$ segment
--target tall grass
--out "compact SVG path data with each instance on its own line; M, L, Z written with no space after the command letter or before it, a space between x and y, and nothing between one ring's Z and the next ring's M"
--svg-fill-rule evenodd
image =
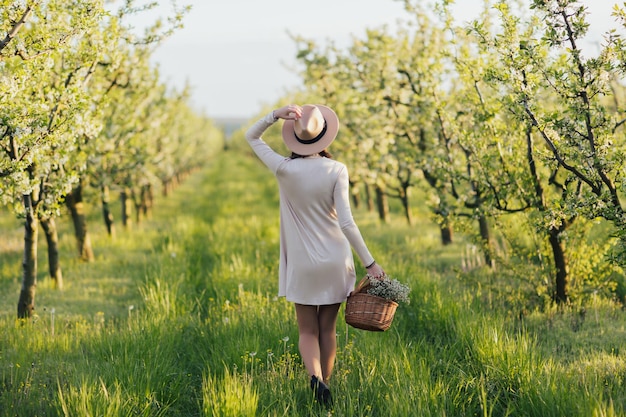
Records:
M401 305L390 332L368 333L352 329L339 321L337 366L331 384L335 401L330 411L320 407L314 401L297 349L297 332L293 306L276 296L278 241L277 191L273 179L257 161L226 153L212 166L190 178L175 194L158 202L154 218L110 242L98 224L91 229L98 256L93 265L73 262L71 238L62 237L62 247L70 248L64 258L66 289L58 293L42 277L38 292L38 315L27 322L15 322L14 315L19 285L14 264L0 268L0 327L0 416L260 416L626 416L624 311L602 299L583 307L532 312L521 318L499 307L505 303L489 302L486 290L458 278L464 242L445 247L439 245L438 230L425 219L414 230L406 227L401 216L382 227L373 214L359 210L354 213L372 250L391 275L412 285L411 305ZM2 261L15 255L14 241L19 240L19 229L8 227Z

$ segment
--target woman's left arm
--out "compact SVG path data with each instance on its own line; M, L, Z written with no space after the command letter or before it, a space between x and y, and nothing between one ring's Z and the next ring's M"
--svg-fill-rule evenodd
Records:
M376 264L374 259L369 251L360 231L353 218L349 202L349 180L347 168L343 167L340 172L335 186L334 195L335 206L340 227L342 231L359 257L364 267L369 266L368 271L376 275L380 275L384 273L381 267Z

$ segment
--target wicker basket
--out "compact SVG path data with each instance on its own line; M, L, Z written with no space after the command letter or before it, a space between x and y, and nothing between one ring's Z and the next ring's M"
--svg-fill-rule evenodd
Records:
M362 279L353 292L347 299L345 311L345 319L346 323L353 327L364 330L371 331L385 331L389 329L392 323L398 303L392 300L368 294L369 280L367 276Z

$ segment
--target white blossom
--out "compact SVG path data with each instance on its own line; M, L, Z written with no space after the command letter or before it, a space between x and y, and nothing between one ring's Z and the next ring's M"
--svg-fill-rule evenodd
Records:
M403 302L409 304L410 300L409 296L410 288L408 285L403 284L396 279L388 277L381 279L369 276L369 282L370 286L367 290L368 294L392 300L396 302Z

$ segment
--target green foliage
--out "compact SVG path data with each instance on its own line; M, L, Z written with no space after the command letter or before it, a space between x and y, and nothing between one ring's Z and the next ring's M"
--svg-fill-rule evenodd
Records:
M308 416L323 413L313 398L297 348L297 328L292 304L276 298L278 241L277 190L274 178L254 159L227 153L205 170L198 172L166 199L161 199L153 219L109 242L101 225L92 236L105 252L89 265L74 262L65 270L69 285L62 294L43 283L38 290L45 309L28 321L14 322L12 295L19 282L0 271L4 297L0 302L0 320L4 330L0 339L0 415L139 415L196 416L211 415ZM390 224L381 227L372 213L358 210L354 213L372 251L390 274L406 278L412 287L410 305L399 306L392 328L384 334L357 331L338 322L338 357L331 385L336 401L330 414L346 416L473 415L552 416L626 415L623 380L626 364L622 357L625 311L598 293L579 306L527 310L518 316L504 300L507 292L479 286L489 275L475 271L476 282L463 281L460 272L462 242L442 248L438 240L438 230L425 215L419 218L419 233L406 227L404 220L395 214ZM70 239L62 239L62 247L71 245Z
M625 415L623 342L624 312L613 296L623 294L623 270L605 261L624 232L619 186L624 164L619 112L623 89L617 81L626 53L621 37L613 35L598 57L585 59L574 42L585 33L584 10L572 2L534 1L529 16L502 0L467 29L454 26L443 2L439 9L441 25L408 0L406 4L415 21L393 33L385 28L370 30L345 51L299 40L307 90L295 96L296 102L326 102L338 110L347 140L337 139L337 157L348 164L355 183L373 186L401 199L416 189L407 212L419 213L415 229L396 217L383 227L372 213L358 210L355 214L372 252L392 276L410 277L411 304L400 306L391 331L381 334L360 332L338 323L339 349L332 387L336 402L330 413L343 416L474 415L557 416ZM39 287L42 310L31 318L14 322L14 302L4 298L0 304L0 415L318 415L297 350L297 333L292 305L275 297L278 244L277 191L275 181L259 162L227 152L160 205L156 216L133 234L108 242L101 227L93 237L103 251L92 266L68 261L66 291L59 293L45 280ZM157 21L139 41L124 24L127 14L139 11L131 0L117 13L105 19L99 2L43 2L27 16L23 3L2 4L0 24L5 34L23 17L34 20L0 50L0 94L5 112L0 116L2 200L19 213L21 192L43 193L50 213L77 178L87 175L96 186L135 187L181 179L180 167L192 168L207 160L222 143L214 126L186 106L186 92L169 92L149 63L151 48L170 32ZM2 220L0 284L8 298L18 290L19 234ZM556 270L550 236L566 249L570 305L552 305ZM497 260L495 270L463 258L469 247L483 248ZM457 242L442 247L434 218L456 225ZM475 232L477 221L496 226L492 242ZM266 138L279 145L279 131L273 128ZM178 10L170 23L176 28L182 16ZM423 213L425 202L431 204L433 216ZM72 245L62 236L61 248Z
M552 252L544 258L552 260L550 290L555 301L564 303L585 293L578 285L582 279L573 272L590 276L578 254L588 249L585 235L568 231L578 221L585 230L586 220L604 219L614 224L617 243L610 237L598 242L603 260L590 260L594 270L604 269L599 280L582 278L590 287L602 291L615 285L622 271L606 265L613 260L623 267L624 206L623 175L625 147L621 109L624 89L621 82L624 42L614 30L595 57L580 48L588 28L586 7L575 1L533 1L529 10L523 3L505 0L484 2L483 12L470 24L457 23L450 11L451 2L441 1L430 11L419 2L404 1L410 19L393 32L387 28L369 29L344 50L331 46L320 48L314 42L296 38L307 92L336 108L349 140L337 143L338 155L349 164L356 184L364 182L401 201L410 225L414 209L407 198L414 189L427 192L427 203L441 227L464 227L468 218L477 223L468 230L488 265L495 266L496 257L515 258L514 254L498 254L496 238L507 233L493 225L514 223L517 213L524 213L532 225L528 231ZM620 7L615 7L615 17L625 16ZM502 222L500 217L510 214L512 222Z
M81 190L91 185L101 192L100 202L108 204L109 192L124 191L133 199L138 213L148 213L146 194L159 186L168 192L172 183L204 163L221 145L222 133L205 117L197 114L189 107L187 91L172 92L161 80L150 58L154 48L177 28L189 7L178 8L173 2L174 11L165 25L159 19L140 36L129 27L128 17L151 8L157 3L136 7L133 0L125 0L116 13L106 9L102 0L83 0L61 1L50 0L39 2L0 2L3 39L0 45L0 100L3 110L0 123L0 206L6 206L19 217L26 218L23 257L23 287L19 302L20 306L33 306L37 277L36 243L29 247L28 242L36 242L37 221L51 220L60 215L67 196L80 185L80 199L94 199L99 194ZM51 274L60 276L60 270L50 259ZM84 243L86 230L82 227L76 234ZM18 315L30 315L30 308L21 308ZM80 247L81 256L92 249Z
M78 179L78 173L85 163L85 155L77 149L79 140L98 133L98 124L92 117L90 97L85 87L97 53L97 47L88 41L104 15L101 5L92 1L59 2L51 1L33 5L30 17L34 20L23 26L12 41L2 49L0 75L3 81L0 88L0 99L4 109L0 124L0 142L4 151L0 154L0 174L4 179L0 188L0 204L14 207L19 214L25 209L19 205L23 195L33 195L34 210L58 210L58 202ZM62 165L68 165L71 159L72 167L59 176ZM12 11L21 15L25 9L16 8Z

